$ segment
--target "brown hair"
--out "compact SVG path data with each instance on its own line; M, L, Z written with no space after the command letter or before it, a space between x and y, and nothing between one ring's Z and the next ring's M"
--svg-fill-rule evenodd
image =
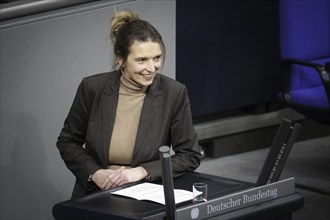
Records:
M112 17L111 24L111 28L110 39L113 44L114 48L114 53L116 57L120 57L125 62L130 52L129 50L135 40L142 42L148 42L146 41L156 42L160 44L163 55L162 63L164 61L166 52L164 43L160 34L150 23L144 20L139 19L138 15L131 11L122 11L117 13ZM115 68L117 64L115 62L114 66Z

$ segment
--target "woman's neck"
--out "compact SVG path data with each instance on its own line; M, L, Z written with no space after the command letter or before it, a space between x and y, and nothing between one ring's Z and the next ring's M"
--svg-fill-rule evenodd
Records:
M147 86L143 86L134 81L128 76L123 71L120 78L120 86L128 93L135 93L133 94L141 93L145 93L148 87Z

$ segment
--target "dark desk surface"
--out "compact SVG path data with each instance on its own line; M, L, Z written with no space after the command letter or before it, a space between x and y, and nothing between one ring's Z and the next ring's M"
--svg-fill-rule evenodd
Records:
M53 209L53 214L56 220L65 219L143 219L161 219L165 216L166 212L165 206L160 204L148 201L141 201L130 198L123 197L110 194L111 191L116 189L111 189L113 190L104 191L93 194L80 199L66 201L56 204ZM174 179L174 187L177 189L183 189L191 191L192 184L196 182L204 182L208 184L208 198L213 199L235 192L250 188L254 186L254 184L246 182L205 174L193 172L184 175L178 178ZM176 205L177 208L191 205L193 201L187 201ZM302 207L303 201L290 209L288 214ZM233 213L227 213L228 217Z

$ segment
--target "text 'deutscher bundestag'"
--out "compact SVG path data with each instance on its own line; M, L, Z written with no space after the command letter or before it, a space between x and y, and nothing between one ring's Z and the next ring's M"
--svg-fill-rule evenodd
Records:
M207 201L208 202L199 203L191 206L183 207L177 210L177 219L203 219L223 214L234 210L239 209L282 197L295 193L295 181L294 177L286 179L276 182L258 187L253 188L242 191Z

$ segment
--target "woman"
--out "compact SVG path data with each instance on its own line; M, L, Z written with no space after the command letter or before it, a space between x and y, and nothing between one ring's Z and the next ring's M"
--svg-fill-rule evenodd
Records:
M99 190L105 190L128 183L134 182L145 179L151 181L159 179L161 175L161 166L159 158L159 147L164 145L171 146L176 154L172 156L173 177L195 170L199 166L201 156L197 138L192 122L189 100L185 86L174 80L158 73L162 66L165 54L165 48L161 37L157 30L146 21L140 20L134 12L124 11L115 15L112 19L110 39L114 45L114 52L119 70L107 73L103 73L84 78L78 88L76 95L57 142L57 146L66 165L75 176L76 180L72 198L78 198Z

